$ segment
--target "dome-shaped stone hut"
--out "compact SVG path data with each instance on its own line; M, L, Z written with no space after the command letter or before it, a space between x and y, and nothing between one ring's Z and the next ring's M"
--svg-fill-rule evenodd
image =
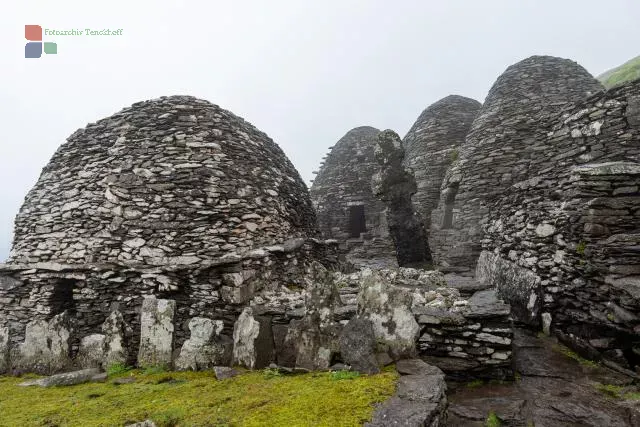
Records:
M478 101L458 95L450 95L432 104L424 110L403 139L403 145L405 149L405 165L412 170L416 180L417 191L412 198L414 208L419 214L427 232L431 222L431 211L436 208L440 197L440 187L446 171L459 154L459 148L464 142L467 134L482 105Z
M197 315L218 321L228 336L241 309L254 294L286 284L303 285L304 268L312 258L323 260L327 247L319 239L314 210L305 184L282 150L264 133L237 116L206 101L186 96L172 96L141 102L75 132L56 152L29 193L15 221L15 239L8 263L0 268L0 328L8 326L14 343L24 339L25 325L34 318L46 321L66 311L75 327L70 342L77 348L79 339L98 331L115 308L131 328L128 346L135 349L140 337L140 313L143 297L152 295L175 301L175 349L189 336L188 321Z
M325 238L338 240L347 254L347 258L357 264L390 265L397 265L394 246L388 232L384 203L376 198L372 190L372 179L379 167L374 157L374 149L377 143L378 129L366 125L349 130L331 149L317 174L310 191L312 200L317 213L319 229Z
M529 165L545 153L532 143L533 130L542 127L541 123L552 114L569 108L574 104L603 89L602 85L582 67L574 61L548 56L533 56L511 66L500 76L491 89L478 115L474 121L465 143L460 147L458 159L447 172L442 187L438 208L432 214L429 244L436 263L473 268L480 252L483 219L488 212L486 200L500 193L513 183L532 177Z

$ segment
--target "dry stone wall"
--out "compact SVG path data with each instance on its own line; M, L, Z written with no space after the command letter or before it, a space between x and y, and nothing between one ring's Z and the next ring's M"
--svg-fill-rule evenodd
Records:
M481 108L481 104L475 100L457 95L450 95L436 102L423 111L406 135L403 140L403 145L406 151L405 164L414 174L417 185L417 190L412 199L415 209L428 232L431 222L431 211L437 207L440 197L440 188L447 169L457 158L473 121Z
M530 151L540 153L528 162L530 176L511 185L502 196L486 200L490 213L482 243L485 251L478 266L478 277L495 285L512 305L519 320L538 325L554 332L586 356L610 360L626 368L640 369L640 168L640 82L635 82L592 97L575 107L550 118L549 125L530 135Z
M550 117L603 89L600 83L583 68L573 61L547 56L533 56L509 67L495 82L459 151L459 157L448 170L443 181L438 207L432 212L429 243L434 259L437 264L464 267L473 270L481 249L482 229L489 211L487 200L500 194L512 184L535 176L536 163L545 156L544 151L548 148L535 144L535 130L541 128Z
M348 259L357 264L369 264L383 266L397 266L394 245L389 235L384 204L374 196L371 186L373 176L379 168L374 156L374 148L380 131L372 127L363 126L351 130L334 145L321 166L310 190L311 197L317 213L319 228L324 238L338 240Z

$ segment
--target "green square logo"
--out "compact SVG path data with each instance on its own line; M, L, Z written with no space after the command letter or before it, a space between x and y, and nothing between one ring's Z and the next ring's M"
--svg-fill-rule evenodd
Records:
M57 54L57 44L53 42L44 42L44 53L47 54Z

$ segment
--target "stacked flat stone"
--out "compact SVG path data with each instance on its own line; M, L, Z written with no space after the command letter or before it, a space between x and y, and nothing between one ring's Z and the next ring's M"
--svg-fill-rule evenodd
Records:
M482 105L478 101L458 95L449 95L426 108L421 114L403 139L403 144L406 153L405 160L405 165L413 171L417 185L417 190L412 199L415 209L419 214L427 232L431 222L431 211L436 208L440 197L440 188L447 169L459 155L460 148L464 143L467 134Z
M581 66L570 60L546 56L533 56L509 67L495 82L473 124L464 144L460 147L458 158L448 170L444 179L438 208L432 211L429 243L434 259L438 264L464 267L473 269L481 249L482 227L488 212L487 199L500 194L513 183L532 177L531 164L544 155L547 148L535 144L534 130L540 127L553 114L568 109L574 104L603 89L602 85Z
M220 334L230 339L236 319L249 300L263 292L276 292L283 284L305 287L306 266L316 259L330 266L337 260L336 244L315 239L319 235L309 194L301 178L283 152L270 138L242 119L206 101L186 96L171 96L138 103L74 133L57 151L28 195L16 219L16 235L9 262L0 267L0 347L19 348L28 337L27 324L33 321L48 322L61 313L69 314L69 356L76 357L83 343L100 347L103 322L118 310L129 332L122 343L132 364L140 346L140 311L144 298L152 296L175 301L173 340L158 360L167 361L167 353L179 347L190 336L189 323L194 316L223 324Z
M372 127L362 126L351 130L336 143L331 150L319 171L311 187L310 192L317 215L319 229L325 238L338 240L351 259L358 264L365 264L370 260L381 266L397 266L394 246L388 232L384 204L374 196L371 186L372 178L378 169L378 165L374 158L374 148L380 131ZM358 237L352 237L349 228L350 206L363 205L367 231Z
M528 163L531 176L514 184L500 197L489 200L490 216L485 228L484 249L478 267L478 277L498 287L502 295L511 303L518 320L543 326L545 330L554 332L585 356L608 359L626 368L640 369L640 190L640 80L594 96L575 107L549 117L548 125L540 127L531 137L530 151L540 153Z
M195 262L233 251L243 251L263 245L281 243L287 238L304 236L315 233L315 215L302 179L280 148L266 135L242 119L206 101L186 96L172 96L141 102L75 132L57 151L28 195L16 218L14 244L9 259L9 263L60 262L73 263L130 261L159 265L173 262Z

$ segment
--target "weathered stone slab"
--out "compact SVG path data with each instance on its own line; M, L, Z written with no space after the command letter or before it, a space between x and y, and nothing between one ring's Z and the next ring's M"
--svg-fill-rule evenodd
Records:
M446 420L447 401L446 394L447 389L444 375L440 370L425 363L426 367L422 373L402 376L398 382L396 394L380 406L375 412L371 422L364 425L371 427L396 426L414 426L418 427L429 426L442 426ZM402 365L413 372L422 370L422 367L412 362L407 362Z
M102 368L105 355L105 335L101 334L93 334L82 338L76 360L76 364L77 364L84 369L95 368Z
M367 274L363 273L361 289L358 295L358 313L362 318L371 320L377 341L387 346L391 357L395 359L414 356L416 349L416 342L419 335L420 329L410 308L412 306L413 298L410 292L391 284L377 272L369 270Z
M464 311L464 317L472 319L478 319L498 317L504 317L510 315L510 306L498 298L494 289L477 291L469 300L468 311Z
M142 305L140 347L138 355L138 365L142 367L149 366L158 366L171 367L172 361L174 325L173 321L174 317L176 304L174 300L170 300L158 299L154 296L144 297Z
M43 374L50 374L64 370L72 364L69 356L70 348L70 332L69 317L66 312L54 317L48 322L44 320L35 320L27 324L25 332L25 341L19 344L11 358L13 369L19 372L31 372Z
M273 359L274 355L274 351L273 336L271 328L271 322L269 318L255 315L252 307L246 307L242 312L234 325L233 340L234 344L233 351L233 362L251 369L260 369L269 365Z
M9 327L0 327L0 374L6 373L9 369L9 356L10 352L9 343Z
M127 326L122 314L119 310L113 310L102 325L102 330L105 337L105 352L103 360L103 366L107 368L112 365L117 364L125 364L129 353L125 344L125 337Z
M374 374L380 372L376 355L376 341L371 321L367 319L357 318L353 318L346 324L341 333L339 338L340 348L340 352L345 363L351 366L352 370L367 374Z
M97 381L106 381L107 375L99 369L94 368L59 374L39 379L27 381L17 385L22 386L38 386L42 387L63 386L68 386Z
M219 336L224 326L223 322L219 320L215 321L206 318L194 317L190 321L188 326L191 332L190 338L184 342L179 355L175 362L176 369L181 370L200 370L209 369L219 365L227 365L231 363L232 349L232 344L231 340L224 341L224 338Z

